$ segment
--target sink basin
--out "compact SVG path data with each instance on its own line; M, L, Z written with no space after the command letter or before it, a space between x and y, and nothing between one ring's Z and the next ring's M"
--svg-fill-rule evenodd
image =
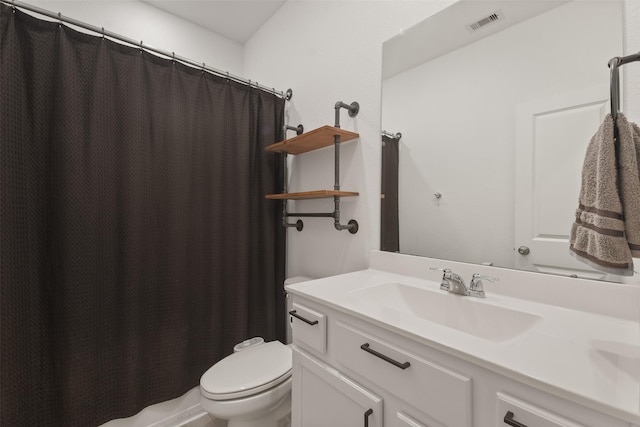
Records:
M388 283L358 290L352 293L354 303L383 308L402 316L410 315L420 319L432 322L484 339L492 341L503 341L516 337L536 324L542 318L537 315L490 304L476 298L449 294L444 291L420 288L397 283Z

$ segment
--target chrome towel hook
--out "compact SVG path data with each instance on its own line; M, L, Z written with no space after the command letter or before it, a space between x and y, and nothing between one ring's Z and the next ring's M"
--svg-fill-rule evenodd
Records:
M608 63L610 70L610 87L611 115L615 124L616 119L620 108L620 94L619 71L619 67L628 63L640 61L640 52L638 53L622 57L613 57Z
M608 65L610 69L610 93L611 115L615 124L620 105L620 100L619 77L619 73L620 57L614 57L609 61Z

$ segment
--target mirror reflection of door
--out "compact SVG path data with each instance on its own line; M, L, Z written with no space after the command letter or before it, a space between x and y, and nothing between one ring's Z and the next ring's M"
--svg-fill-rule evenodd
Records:
M514 263L516 268L560 274L601 279L605 276L573 258L568 251L570 225L574 218L580 186L582 164L588 143L604 119L609 101L609 89L607 84L585 88L581 90L567 92L518 105L516 114L515 195L515 220ZM526 246L528 251L518 249Z

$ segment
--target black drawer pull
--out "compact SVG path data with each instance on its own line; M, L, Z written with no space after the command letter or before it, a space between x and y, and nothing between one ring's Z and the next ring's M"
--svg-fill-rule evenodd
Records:
M362 345L361 344L360 348L365 351L392 364L397 367L401 369L406 369L410 366L410 362L406 362L402 363L397 361L370 348L370 343L366 343Z
M298 315L296 310L293 310L289 312L289 314L298 319L301 320L306 323L313 326L319 323L318 320L315 320L311 321L299 315Z
M373 412L373 410L372 409L368 409L364 414L364 427L369 427L369 417Z
M504 417L503 421L506 424L513 427L527 427L526 425L514 420L514 413L510 411L508 411Z

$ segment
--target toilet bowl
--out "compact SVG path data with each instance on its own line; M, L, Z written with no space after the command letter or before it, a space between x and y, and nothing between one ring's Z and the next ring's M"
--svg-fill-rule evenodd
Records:
M227 420L227 427L283 427L290 426L292 353L290 347L278 341L273 341L249 346L226 357L207 370L200 380L201 407L217 420Z
M291 414L291 389L292 353L290 347L276 341L265 343L262 338L256 337L237 344L234 348L234 353L221 360L204 373L200 380L201 405L217 422L226 421L228 427L289 427ZM285 279L284 286L310 280L309 277L300 276ZM290 317L288 313L291 309L291 304L287 294L286 313L287 325ZM291 342L290 326L287 326L286 344Z

